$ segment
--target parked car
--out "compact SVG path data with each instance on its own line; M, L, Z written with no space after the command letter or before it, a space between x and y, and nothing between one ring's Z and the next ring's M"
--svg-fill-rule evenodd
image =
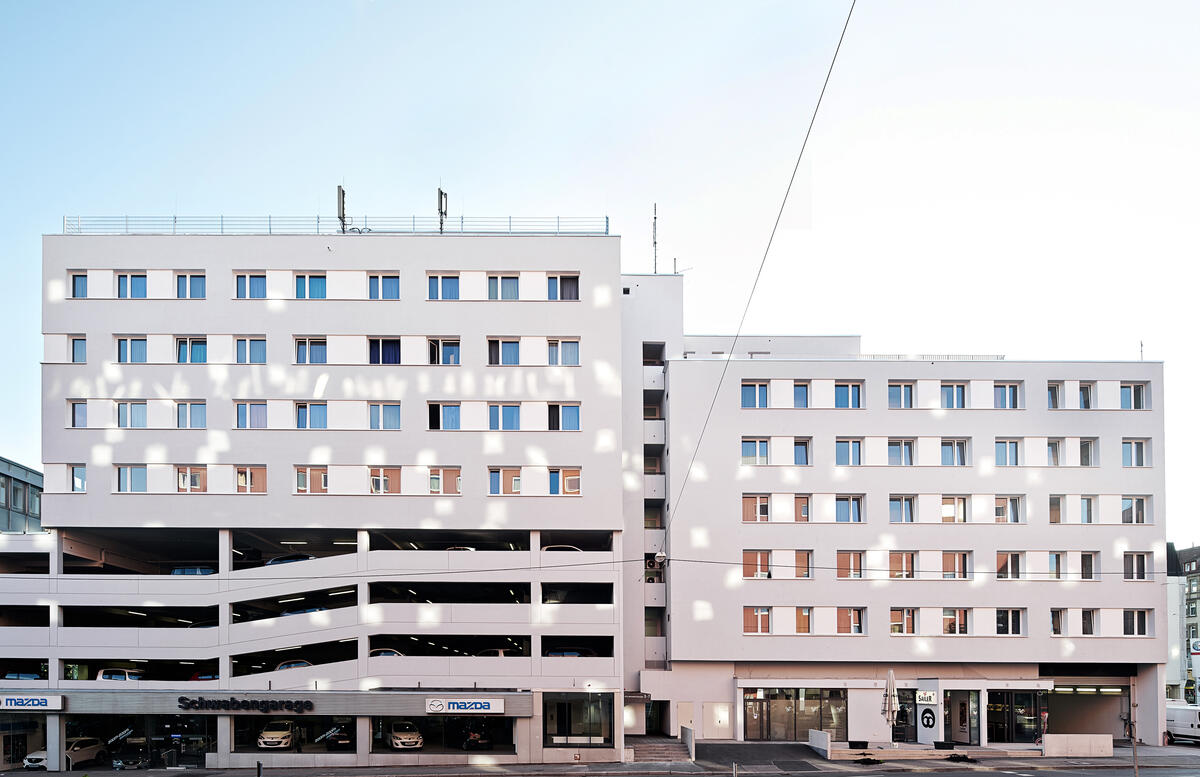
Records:
M545 654L548 657L593 657L597 655L594 650L588 648L574 647L566 647L548 650Z
M219 673L215 671L209 672L196 672L191 675L190 681L198 681L219 680Z
M105 668L98 671L95 679L98 681L134 681L144 679L144 672L140 669L112 668Z
M281 613L280 617L291 615L313 613L325 611L327 608L320 606L306 608L290 610L288 610Z
M208 566L180 566L172 569L170 575L210 575L218 573L215 568Z
M423 736L413 722L406 720L396 720L391 723L390 736L390 744L392 749L400 750L411 749L419 749L423 747Z
M483 722L479 720L472 720L467 722L464 728L464 740L461 746L463 750L482 749L492 750L492 742L485 726Z
M299 735L295 722L289 719L271 721L260 731L257 741L257 747L261 749L292 749Z
M522 651L516 648L508 647L506 648L490 648L478 652L474 655L481 657L487 656L494 657L503 657L522 656Z
M1168 703L1166 710L1166 717L1167 739L1169 744L1186 741L1200 743L1200 705L1194 705L1172 704Z
M87 737L75 737L66 739L64 743L65 754L70 758L70 763L72 767L91 761L102 763L107 761L108 755L103 742L99 739ZM47 752L43 749L27 755L23 763L24 769L46 769Z
M314 666L310 661L302 659L293 659L282 662L276 666L275 671L298 668L309 667Z
M583 552L582 549L572 545L562 544L555 544L553 545L549 545L542 548L543 551L564 551Z
M304 553L293 553L275 557L268 560L265 564L266 566L291 563L309 560L314 560L316 557L310 554Z
M352 750L356 747L352 731L355 724L352 719L349 720L341 719L337 722L337 729L324 736L324 742L327 751L342 750Z
M219 625L218 619L211 619L207 620L198 621L188 625L188 629L195 629L214 628Z
M452 546L445 549L448 551L467 551L472 552L476 551L476 548L469 546Z
M370 650L369 655L372 657L402 657L406 655L392 648L376 648Z
M140 754L123 754L112 758L111 766L115 770L131 770L146 769L150 768L150 760L147 755L139 753Z
M40 672L8 672L4 674L3 679L8 680L39 680L44 679Z

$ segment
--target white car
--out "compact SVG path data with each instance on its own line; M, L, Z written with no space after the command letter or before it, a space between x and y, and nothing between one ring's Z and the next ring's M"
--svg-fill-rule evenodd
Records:
M419 749L423 747L423 737L413 722L407 720L396 720L391 724L391 747L396 750L409 749Z
M278 720L267 724L260 732L257 741L258 749L291 749L298 735L294 720Z
M139 669L111 668L105 668L98 672L95 679L98 681L134 681L143 679L144 672Z
M108 755L101 740L87 737L75 737L65 740L64 749L72 767L91 761L103 762L107 760ZM25 758L23 763L24 769L46 769L47 752L43 749L29 754Z

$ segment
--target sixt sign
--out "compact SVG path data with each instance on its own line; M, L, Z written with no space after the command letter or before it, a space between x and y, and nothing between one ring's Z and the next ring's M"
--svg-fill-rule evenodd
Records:
M445 715L462 714L502 714L504 710L504 699L496 698L462 698L456 699L434 698L426 698L425 710L429 714Z
M56 695L21 695L11 694L9 695L0 695L0 709L30 709L63 710L63 697Z

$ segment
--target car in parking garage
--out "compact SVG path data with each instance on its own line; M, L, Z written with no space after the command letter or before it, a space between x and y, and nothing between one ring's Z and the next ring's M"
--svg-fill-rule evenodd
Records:
M261 749L291 749L299 738L299 732L294 721L286 719L269 722L260 732L257 741L257 747Z
M94 761L101 764L107 761L108 755L103 742L97 738L85 737L75 737L64 740L64 751L72 768L87 762ZM43 749L29 754L24 758L23 765L25 769L46 769L47 751Z
M393 648L375 648L370 650L369 655L371 657L404 657L405 654Z
M274 670L278 671L297 668L310 667L314 665L309 661L304 659L292 659L279 663Z
M284 564L310 560L314 560L316 557L310 554L304 553L293 553L275 557L268 560L265 564L266 566Z
M95 681L135 681L144 679L144 672L140 669L114 668L105 668L98 671Z
M172 568L170 575L209 575L216 574L216 569L209 566L180 566Z
M405 719L392 721L390 732L390 743L392 750L421 749L424 743L423 736L413 722Z

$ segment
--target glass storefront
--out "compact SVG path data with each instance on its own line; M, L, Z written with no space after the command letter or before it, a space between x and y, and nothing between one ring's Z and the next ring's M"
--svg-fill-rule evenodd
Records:
M917 712L915 699L916 689L897 689L897 698L899 706L895 723L892 728L892 742L917 743Z
M969 690L952 690L943 692L944 731L943 735L944 741L976 746L980 744L980 712L979 691Z
M171 766L204 766L206 753L216 752L216 720L214 716L194 715L66 715L66 737L97 738L103 745L106 759L127 760L144 760L149 765L156 768Z
M25 756L29 753L42 749L45 743L45 715L2 714L0 718L0 769L21 767Z
M1034 743L1041 735L1042 700L1037 691L989 691L987 709L987 730L989 743Z
M597 693L543 693L544 747L611 747L613 743L614 718L613 713L613 695Z
M743 690L744 706L744 734L747 741L807 741L809 728L829 731L835 741L845 741L847 737L847 698L845 689L764 688L755 689L747 688Z
M515 753L514 718L482 715L469 716L432 715L423 717L371 717L371 749L373 753L401 753L405 752L434 753L459 753L466 751L482 750L505 754Z
M334 716L277 716L238 715L232 716L233 734L233 752L270 752L311 753L344 751L352 753L356 751L356 725L354 717Z

